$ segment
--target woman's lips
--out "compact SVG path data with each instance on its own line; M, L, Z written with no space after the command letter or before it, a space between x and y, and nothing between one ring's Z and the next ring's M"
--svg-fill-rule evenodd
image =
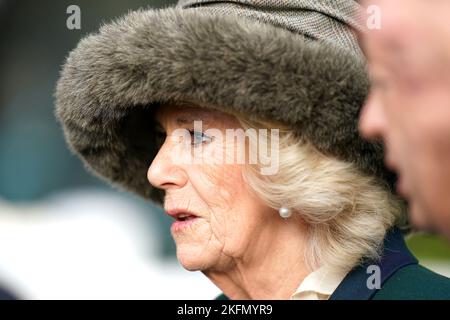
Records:
M170 209L165 212L176 220L172 223L171 230L173 232L180 232L184 230L189 226L199 219L199 217L191 212L188 211L183 209Z
M172 223L171 228L171 232L174 233L182 232L183 231L197 221L199 218L195 216L190 216L183 220L176 220Z

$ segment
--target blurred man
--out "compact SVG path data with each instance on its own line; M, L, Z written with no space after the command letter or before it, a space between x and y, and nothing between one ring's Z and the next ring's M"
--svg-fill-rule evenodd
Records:
M416 227L442 232L450 238L450 1L446 0L425 1L421 0L374 0L365 2L366 7L376 5L381 15L380 29L374 28L361 36L361 43L369 61L369 70L373 82L373 86L361 116L360 127L362 133L366 138L383 140L386 148L386 163L399 174L398 191L410 201L411 220Z

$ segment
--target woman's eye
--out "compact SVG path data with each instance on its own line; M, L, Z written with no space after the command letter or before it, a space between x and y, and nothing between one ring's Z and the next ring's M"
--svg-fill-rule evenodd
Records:
M191 145L196 146L197 146L203 143L207 143L212 141L212 137L210 137L199 131L189 130L191 137Z

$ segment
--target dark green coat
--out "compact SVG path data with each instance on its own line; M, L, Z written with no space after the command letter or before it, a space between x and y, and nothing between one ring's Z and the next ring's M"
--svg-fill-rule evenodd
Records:
M370 261L364 263L356 267L351 271L347 275L332 295L329 300L414 300L420 299L433 300L450 300L450 279L435 273L419 265L417 260L407 248L402 235L398 229L394 229L387 234L384 244L384 248L381 261L376 262ZM372 265L378 266L380 271L380 289L369 289L367 284L369 277L374 274L368 271L368 267ZM228 299L225 295L221 294L217 299Z

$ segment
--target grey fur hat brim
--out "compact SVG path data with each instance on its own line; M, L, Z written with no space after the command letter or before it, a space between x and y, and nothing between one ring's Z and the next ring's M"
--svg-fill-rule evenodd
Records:
M90 171L115 185L160 203L163 195L161 191L151 187L145 174L158 150L152 123L152 108L162 102L182 100L194 101L224 111L235 111L288 124L298 136L309 141L325 154L355 163L362 171L390 182L392 177L384 168L381 146L363 141L358 134L357 124L359 113L369 86L363 61L353 54L330 43L312 41L298 34L264 23L231 15L221 16L177 8L167 8L156 10L140 10L102 27L98 33L84 38L70 54L63 68L56 92L56 114L62 125L71 150L80 156Z

